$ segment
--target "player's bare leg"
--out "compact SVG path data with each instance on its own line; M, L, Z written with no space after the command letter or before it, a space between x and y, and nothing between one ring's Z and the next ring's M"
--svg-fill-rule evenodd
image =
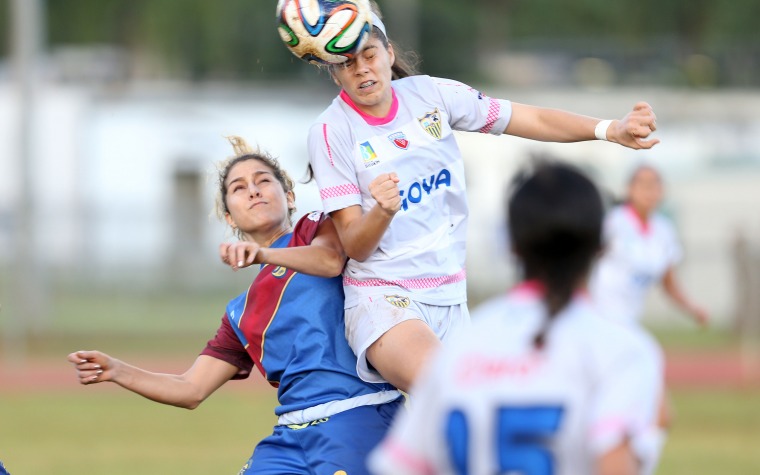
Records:
M407 320L393 327L384 334L367 349L366 356L370 363L390 384L407 393L432 354L440 347L441 343L434 333L426 323L420 320Z

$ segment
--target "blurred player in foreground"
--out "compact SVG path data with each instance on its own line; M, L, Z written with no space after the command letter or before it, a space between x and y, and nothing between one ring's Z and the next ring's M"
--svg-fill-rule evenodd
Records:
M277 387L280 406L274 409L279 421L273 433L258 444L241 474L364 474L366 455L381 440L403 400L402 395L389 385L364 383L356 374L356 359L346 341L343 317L343 294L340 274L346 259L332 222L320 212L305 215L293 228L291 221L295 200L292 181L274 159L264 153L251 151L240 138L232 138L238 154L220 169L217 209L242 240L237 244L222 244L220 251L223 260L234 267L243 267L256 263L264 264L248 290L228 303L219 331L184 374L160 374L141 369L97 351L77 351L67 357L75 365L81 384L91 384L110 381L156 402L193 409L227 381L247 377L255 365L273 387Z
M512 248L521 263L525 280L506 294L485 303L474 312L472 328L438 352L415 386L411 410L398 418L387 438L371 456L370 468L377 474L492 474L501 473L577 475L583 474L614 475L639 474L655 461L645 460L647 440L654 422L662 381L662 368L656 350L638 334L597 314L585 291L586 278L601 247L603 207L599 193L589 179L566 164L540 164L532 174L517 181L508 205L509 227ZM648 351L652 358L641 358Z
M387 381L406 392L429 356L445 340L470 323L466 300L465 248L468 213L464 164L455 139L454 130L500 135L505 134L541 141L574 142L598 139L608 140L633 149L649 149L660 141L650 135L656 128L655 114L649 105L640 101L620 120L601 120L555 109L543 108L490 97L458 81L414 74L401 51L391 43L376 8L370 40L354 58L329 70L341 92L311 126L308 139L311 166L320 190L324 210L331 215L349 259L344 275L347 338L358 359L358 373L365 381Z

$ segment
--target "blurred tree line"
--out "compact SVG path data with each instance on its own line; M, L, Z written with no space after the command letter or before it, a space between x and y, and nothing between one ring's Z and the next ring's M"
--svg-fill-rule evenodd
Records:
M423 61L422 68L426 73L468 80L480 75L475 59L483 60L490 54L516 53L562 55L571 58L594 57L605 59L619 72L617 83L644 82L677 85L732 86L760 86L760 36L756 22L760 15L760 0L639 0L635 2L611 2L607 0L480 0L473 3L453 0L377 0L384 10L392 37L394 21L386 8L397 2L414 2L419 29L396 37L412 38ZM45 0L47 15L47 44L51 52L61 47L107 45L127 52L133 77L180 77L195 80L224 79L247 80L277 80L309 69L285 50L277 33L274 20L275 0ZM0 0L0 24L6 33L10 28L10 0ZM9 49L9 33L0 35L0 54L7 57Z

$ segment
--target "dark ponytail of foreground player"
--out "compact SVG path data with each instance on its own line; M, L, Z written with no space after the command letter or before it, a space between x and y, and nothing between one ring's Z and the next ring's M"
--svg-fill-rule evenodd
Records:
M553 319L570 301L577 290L583 286L596 256L601 248L601 235L604 209L600 195L595 186L587 177L570 165L546 162L540 164L531 172L518 177L508 203L509 229L513 250L522 262L525 280L539 282L544 288L544 297L549 316L533 341L538 349L544 346L546 334Z

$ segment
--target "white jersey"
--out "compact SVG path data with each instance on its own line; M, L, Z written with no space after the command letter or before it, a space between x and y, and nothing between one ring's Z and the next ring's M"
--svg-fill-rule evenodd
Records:
M350 259L343 274L347 308L354 307L362 296L401 290L412 294L413 299L432 305L455 305L466 301L465 245L468 210L463 161L452 130L502 134L511 118L511 102L491 98L459 82L422 76L414 76L392 82L393 102L388 117L378 118L363 114L343 91L320 116L310 129L308 143L311 163L326 213L357 205L366 213L377 203L369 193L369 183L380 174L394 172L398 175L402 205L379 244L378 248L364 263Z
M619 206L611 210L605 220L604 231L605 249L591 277L590 290L601 314L627 324L636 324L641 315L647 290L662 279L666 271L681 259L682 253L674 228L669 220L657 213L651 215L647 222L643 222L630 206Z
M546 316L545 307L534 287L525 284L508 295L496 298L479 307L473 314L471 330L450 342L432 361L414 388L411 409L395 421L386 439L370 457L371 472L378 474L500 474L505 473L571 475L594 473L595 459L628 439L635 448L638 439L648 437L654 424L662 388L662 354L644 334L600 317L586 296L578 296L558 315L549 328L544 349L534 350L533 339Z

